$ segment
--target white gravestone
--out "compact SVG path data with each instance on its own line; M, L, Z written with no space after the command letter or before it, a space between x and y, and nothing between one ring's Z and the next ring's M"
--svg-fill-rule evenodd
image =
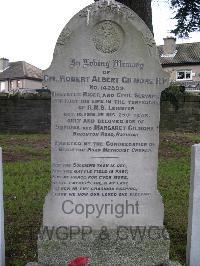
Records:
M51 226L60 226L64 224L81 225L91 225L98 229L105 224L111 228L119 224L141 226L156 225L163 226L163 205L160 195L157 190L157 176L160 106L160 93L168 84L168 75L162 70L153 37L144 22L126 7L120 5L121 9L118 11L114 5L107 9L107 2L98 7L97 3L82 11L71 20L64 29L59 38L55 49L54 56L51 66L45 73L45 78L52 95L52 126L51 130L52 182L52 188L46 200L44 211L44 225ZM128 213L121 218L117 218L111 206L115 209L116 204L133 204L135 208L135 213L131 220ZM107 214L104 207L100 217L96 206L93 214L87 217L86 206L91 203L97 204L100 208L108 203ZM86 20L87 10L90 10L89 25ZM74 209L79 203L85 207L81 216L81 206ZM73 215L67 215L69 211L73 211ZM132 211L130 206L127 211ZM91 206L89 211L93 211Z
M200 264L200 144L197 144L192 146L192 152L191 169L190 190L189 214L188 225L188 229L187 250L187 265L192 266L199 266Z
M65 27L59 37L55 48L53 60L50 67L45 71L44 78L52 96L51 108L51 175L52 179L51 190L46 198L43 213L43 228L78 227L80 232L86 227L90 228L93 233L104 229L112 231L122 227L126 230L131 227L148 227L155 226L163 228L164 209L161 197L157 189L157 176L160 110L160 94L168 85L168 75L162 70L155 42L151 32L142 20L129 8L114 1L99 1L84 9L74 16ZM164 248L161 243L157 242L157 248L151 246L152 242L147 244L149 250L139 254L144 249L131 250L129 257L126 250L121 251L122 255L114 255L114 251L108 251L106 255L102 255L104 248L97 242L89 240L87 244L79 242L68 244L67 251L62 254L60 246L58 256L52 255L55 250L46 252L43 243L39 241L39 255L41 262L54 263L64 260L64 255L69 257L76 253L82 255L87 246L87 253L92 253L94 265L102 265L98 260L103 258L108 261L108 265L120 265L126 262L137 264L140 257L144 257L143 265L160 264L167 258L168 241ZM146 258L145 252L152 258L148 262ZM98 255L91 250L97 246ZM157 252L162 257L155 259ZM133 256L133 252L138 252L138 256ZM48 252L52 254L48 259ZM114 244L109 246L114 249Z
M4 230L4 215L3 198L3 177L2 160L2 150L0 146L0 265L3 266L5 265L5 247Z

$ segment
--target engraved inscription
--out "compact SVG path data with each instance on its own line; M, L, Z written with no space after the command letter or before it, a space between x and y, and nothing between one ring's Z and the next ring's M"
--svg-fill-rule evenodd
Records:
M104 60L101 58L77 58L70 58L67 64L70 70L70 76L64 73L57 73L59 76L45 76L45 80L50 84L62 84L62 90L52 89L52 104L57 112L52 123L52 127L55 134L53 138L52 145L56 157L53 156L53 192L54 196L64 196L71 197L73 192L73 196L79 197L84 195L90 196L101 197L108 193L110 197L120 197L122 189L131 197L149 197L151 191L143 188L139 188L136 181L139 177L132 179L129 174L133 171L132 166L129 161L130 155L135 159L143 156L147 159L153 157L157 150L157 144L154 137L158 130L158 122L153 119L152 113L156 113L159 107L160 97L157 87L168 82L167 78L156 76L149 76L148 73L143 74L146 68L145 61L125 60L122 58L116 58L113 60ZM77 70L83 70L94 69L97 73L77 75ZM65 162L65 158L70 156L66 154L70 154L75 159ZM113 71L117 71L122 69L123 70L117 77ZM57 156L63 159L61 164L57 160ZM126 69L131 71L125 74ZM146 86L144 90L141 86Z

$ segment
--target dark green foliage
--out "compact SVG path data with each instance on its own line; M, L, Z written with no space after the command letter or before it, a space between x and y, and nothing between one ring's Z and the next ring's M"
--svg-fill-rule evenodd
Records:
M200 1L198 0L171 0L171 8L175 10L176 14L174 18L177 19L177 23L176 28L171 32L173 33L179 37L188 37L190 32L200 31Z
M178 84L171 84L169 87L164 90L162 94L169 95L179 96L184 94L185 92L185 87Z
M180 96L184 96L185 94L185 87L177 84L171 84L168 88L163 91L161 95L161 99L164 100L170 101L170 103L172 103L175 107L176 110L178 110L178 98L179 100Z
M174 33L177 36L182 38L183 37L188 37L190 32L200 31L200 0L168 0L172 9L174 10L175 14L174 18L177 19L177 24L175 29L170 32ZM152 21L151 4L152 0L116 0L119 2L126 5L137 13L144 21L153 33ZM156 0L158 2L162 0ZM98 0L93 0L96 1L100 1Z

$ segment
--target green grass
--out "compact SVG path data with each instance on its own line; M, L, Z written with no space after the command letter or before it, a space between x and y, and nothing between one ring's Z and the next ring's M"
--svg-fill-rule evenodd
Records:
M24 262L35 256L36 244L36 237L39 230L42 218L42 210L44 199L50 185L50 161L36 161L22 162L6 163L4 167L4 180L5 202L5 210L6 224L5 228L6 232L6 251L7 255L13 257L14 261L16 256L18 262L18 257L23 259Z
M185 263L185 254L187 234L186 233L187 229L188 209L189 183L189 174L190 172L188 159L182 158L178 160L171 159L167 160L160 160L159 166L158 183L158 187L160 192L163 197L164 204L165 208L165 224L168 231L170 235L171 243L171 257L175 260Z
M49 135L32 134L26 135L0 134L0 144L3 148L4 172L4 189L5 223L6 248L7 266L21 266L30 261L37 261L36 252L37 250L36 245L37 237L41 224L44 199L50 187L50 139ZM161 137L158 178L158 187L163 197L165 208L165 224L170 235L171 243L171 258L184 264L185 260L187 229L188 207L189 184L190 172L190 155L191 145L196 142L200 142L200 134L178 133L162 133Z
M200 135L197 134L187 133L184 135L189 139L197 142L200 143Z
M25 262L36 260L36 247L37 235L39 231L42 219L42 211L44 200L50 186L50 136L43 134L24 134L18 135L10 134L0 135L0 145L3 149L4 185L4 197L5 219L5 229L7 265L11 265L16 266L25 265Z

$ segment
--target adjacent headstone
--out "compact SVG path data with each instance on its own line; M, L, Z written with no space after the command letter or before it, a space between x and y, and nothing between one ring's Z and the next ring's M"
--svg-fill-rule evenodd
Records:
M187 265L192 266L199 266L200 264L200 144L197 144L192 146L192 152L191 169L190 190L189 216L188 223L188 228L187 249Z
M5 246L4 229L4 215L3 198L3 175L2 158L2 150L0 146L0 265L5 266Z
M161 197L157 189L157 175L160 109L160 99L161 91L168 86L168 75L162 70L155 42L150 31L142 20L129 8L114 1L98 1L79 12L66 26L59 37L55 48L53 60L50 68L45 71L45 80L52 96L52 127L51 131L52 183L51 190L46 197L43 214L43 227L38 242L38 253L40 265L64 265L77 256L90 256L91 264L96 266L103 265L159 265L169 260L169 242L168 235L163 226L164 209ZM47 238L43 238L45 233L47 228Z

